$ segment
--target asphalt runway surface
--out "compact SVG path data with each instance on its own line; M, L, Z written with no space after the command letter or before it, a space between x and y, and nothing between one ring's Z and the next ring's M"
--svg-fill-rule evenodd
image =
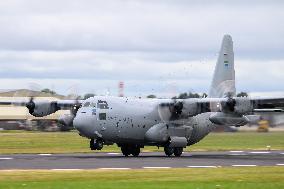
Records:
M132 169L179 168L207 168L230 167L244 167L267 166L284 166L284 151L227 151L223 152L184 152L181 157L166 157L163 152L147 152L141 153L139 157L125 157L120 153L104 153L96 152L98 153L52 154L28 154L0 155L0 170L25 169L40 169L63 170L99 169Z

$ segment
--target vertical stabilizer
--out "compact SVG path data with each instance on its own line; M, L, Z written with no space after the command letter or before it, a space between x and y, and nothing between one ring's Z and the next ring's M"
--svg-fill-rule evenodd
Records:
M225 35L223 38L222 45L219 54L213 77L209 94L209 97L214 98L229 97L234 96L236 95L235 80L234 59L233 44L232 37L229 35Z

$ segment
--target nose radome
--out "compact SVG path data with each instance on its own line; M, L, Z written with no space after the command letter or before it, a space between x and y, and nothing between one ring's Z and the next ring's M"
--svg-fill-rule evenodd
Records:
M79 115L77 115L74 119L73 124L74 128L79 131L81 135L87 136L89 135L89 131L88 124L86 120L87 119L83 119L85 118Z
M74 118L73 125L75 129L79 131L80 135L84 136L88 138L94 138L95 126L90 116L85 113L77 113L76 117Z

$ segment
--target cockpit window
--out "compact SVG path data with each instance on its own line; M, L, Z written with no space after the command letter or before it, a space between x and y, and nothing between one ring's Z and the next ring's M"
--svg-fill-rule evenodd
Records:
M96 103L95 102L91 102L90 105L92 107L96 108Z
M84 103L83 107L87 107L90 106L90 102L85 102L87 103Z
M109 109L108 105L106 101L103 101L99 100L98 103L98 108L103 109Z

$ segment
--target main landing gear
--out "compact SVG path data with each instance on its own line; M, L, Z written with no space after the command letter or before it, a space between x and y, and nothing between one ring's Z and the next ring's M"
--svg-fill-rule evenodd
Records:
M121 150L123 155L126 157L132 154L134 157L135 157L139 156L140 152L140 146L136 145L121 145Z
M90 142L90 149L93 150L101 150L103 147L103 140L101 139L91 139Z
M174 154L176 157L180 157L183 152L183 147L175 147L165 146L164 149L165 154L168 156L170 156Z

